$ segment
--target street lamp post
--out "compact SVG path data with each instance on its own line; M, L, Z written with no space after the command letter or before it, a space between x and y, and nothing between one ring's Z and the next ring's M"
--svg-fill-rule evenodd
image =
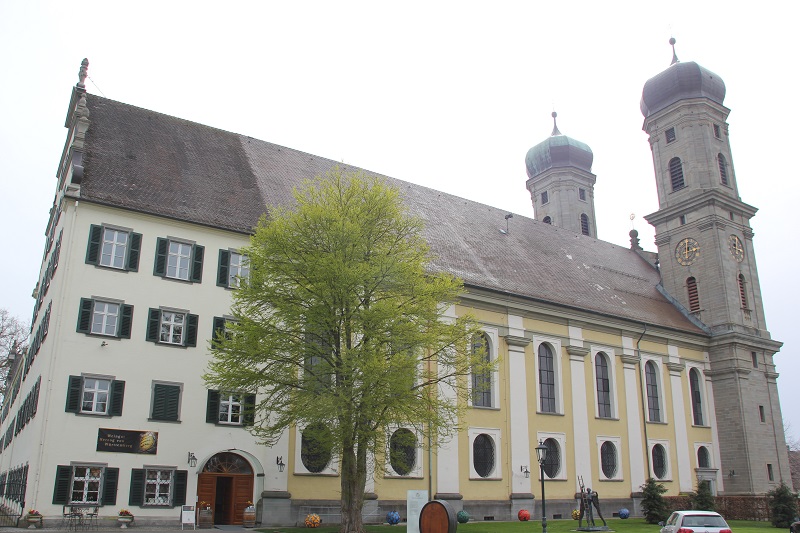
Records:
M544 464L547 453L547 448L540 439L539 445L535 448L540 468L541 489L542 499L541 505L542 509L542 533L547 533L546 505L545 490L545 481Z

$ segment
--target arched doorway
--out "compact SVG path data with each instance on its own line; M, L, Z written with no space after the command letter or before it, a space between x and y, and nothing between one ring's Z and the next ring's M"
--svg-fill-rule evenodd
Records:
M240 455L229 452L222 452L213 456L207 461L198 477L198 502L206 502L211 505L213 513L213 523L224 525L241 525L243 518L243 512L249 501L253 500L254 476L253 468L250 463Z

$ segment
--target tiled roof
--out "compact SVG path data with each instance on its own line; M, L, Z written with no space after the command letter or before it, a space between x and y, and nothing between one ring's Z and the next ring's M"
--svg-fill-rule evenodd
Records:
M88 94L89 122L80 197L105 204L231 230L249 232L268 205L284 205L292 202L292 191L302 180L323 174L338 163L317 156ZM703 333L658 292L659 273L634 251L515 214L509 222L510 233L505 234L505 211L421 186L382 176L401 190L411 213L425 220L425 234L436 258L433 267L459 276L468 285L695 333Z

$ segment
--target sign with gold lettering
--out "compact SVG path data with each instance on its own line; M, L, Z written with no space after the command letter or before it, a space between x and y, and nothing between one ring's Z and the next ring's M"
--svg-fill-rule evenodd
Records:
M158 432L99 428L96 452L97 451L142 454L156 454L157 450L158 436Z

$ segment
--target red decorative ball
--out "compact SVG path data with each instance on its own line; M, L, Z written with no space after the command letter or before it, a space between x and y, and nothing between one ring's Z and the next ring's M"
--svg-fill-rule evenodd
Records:
M527 509L523 509L518 512L518 519L521 521L529 521L530 519L530 513Z

